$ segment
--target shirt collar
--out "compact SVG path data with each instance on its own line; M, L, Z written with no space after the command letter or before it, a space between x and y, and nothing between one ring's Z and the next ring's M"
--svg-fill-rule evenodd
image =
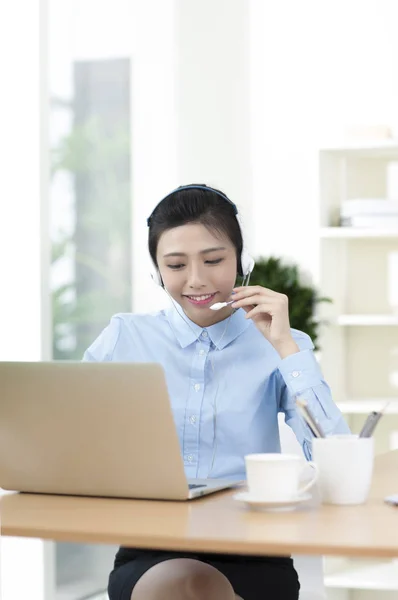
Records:
M182 348L186 347L207 334L214 345L217 349L222 349L234 340L250 326L250 321L245 318L245 313L243 309L239 309L233 313L231 317L205 328L199 326L189 319L184 312L180 305L174 302L172 306L166 310L166 316L175 335Z

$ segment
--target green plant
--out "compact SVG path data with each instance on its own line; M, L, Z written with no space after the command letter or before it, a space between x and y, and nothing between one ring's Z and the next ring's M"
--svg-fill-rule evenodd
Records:
M315 288L309 283L304 283L301 276L298 265L284 262L282 258L272 256L268 258L261 257L257 259L250 280L250 285L259 285L284 294L289 298L289 314L291 327L307 333L311 338L317 351L319 349L317 342L319 334L319 328L320 322L316 316L316 305L323 302L331 302L331 298L319 297Z

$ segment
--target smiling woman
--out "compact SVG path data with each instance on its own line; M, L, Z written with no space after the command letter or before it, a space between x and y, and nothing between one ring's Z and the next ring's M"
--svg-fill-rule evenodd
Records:
M221 310L216 313L208 310L212 304L229 301L238 275L248 275L253 267L253 262L244 252L242 234L237 216L237 207L221 191L202 185L183 186L167 196L158 204L148 220L149 230L149 251L156 270L155 278L165 289L172 299L178 303L193 322L201 326L208 326L223 320L233 313L232 309Z
M104 361L158 362L164 369L187 478L227 478L236 480L245 479L245 454L280 451L278 413L283 412L303 448L305 455L310 459L312 434L296 409L295 396L300 392L326 434L349 431L333 401L314 357L312 340L305 334L290 328L287 296L262 286L236 286L237 275L243 276L246 284L254 264L244 250L236 206L220 191L201 185L190 185L176 189L159 203L148 220L149 229L148 244L154 268L153 278L172 299L172 307L154 314L117 314L85 354L85 360ZM109 581L109 600L186 599L193 596L199 600L235 600L235 596L253 600L263 597L297 600L300 587L291 557L249 557L140 550L120 547ZM210 308L217 303L230 302L233 295L233 303L215 311Z
M156 262L164 286L174 301L178 303L190 319L199 326L206 327L226 318L231 314L232 308L216 313L208 309L213 302L226 301L230 296L236 280L237 268L237 255L235 247L231 241L224 233L212 230L200 223L193 223L167 230L160 235L156 256Z

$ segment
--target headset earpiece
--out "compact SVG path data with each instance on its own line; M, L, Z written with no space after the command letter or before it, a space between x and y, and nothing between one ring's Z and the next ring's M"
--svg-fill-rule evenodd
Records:
M155 284L161 287L163 287L163 282L159 271L157 268L153 267L153 268L151 271L151 277Z
M243 248L242 252L241 257L242 277L246 277L251 274L255 265L255 261L245 248Z

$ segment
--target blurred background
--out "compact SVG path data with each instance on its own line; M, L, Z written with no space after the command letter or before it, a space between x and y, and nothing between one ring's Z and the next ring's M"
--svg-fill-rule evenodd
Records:
M222 189L240 207L248 249L257 259L275 256L297 267L304 282L333 301L313 310L319 320L319 358L335 398L355 431L369 412L390 403L375 440L379 452L398 446L398 1L282 0L16 0L5 2L0 24L2 89L0 119L0 235L1 311L0 360L78 360L115 312L156 310L168 302L149 277L146 218L163 195L180 185L199 181ZM115 549L56 544L49 546L55 567L49 573L56 600L101 597ZM325 561L325 583L330 600L387 600L398 597L398 564L335 560Z

